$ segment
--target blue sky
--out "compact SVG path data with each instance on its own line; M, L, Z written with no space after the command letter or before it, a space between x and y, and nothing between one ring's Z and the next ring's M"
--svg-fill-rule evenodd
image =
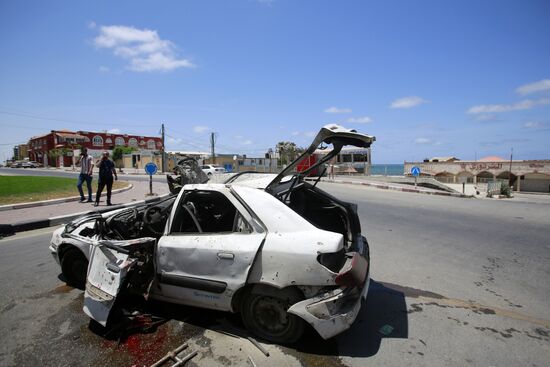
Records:
M550 159L550 2L544 0L506 1L410 1L203 0L191 1L4 1L0 2L0 160L10 158L12 146L51 129L110 130L157 136L162 122L166 125L168 150L208 150L210 132L217 132L218 151L258 156L281 140L290 140L305 147L323 124L338 123L378 137L373 147L373 163L397 163L450 154L466 160L491 155L509 156L512 146L517 159Z

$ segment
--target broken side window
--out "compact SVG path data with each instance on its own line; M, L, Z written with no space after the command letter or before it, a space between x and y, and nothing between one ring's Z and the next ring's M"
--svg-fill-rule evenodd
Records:
M181 200L172 225L172 233L219 233L230 232L251 233L250 227L231 202L226 196L216 191L196 190L188 193Z

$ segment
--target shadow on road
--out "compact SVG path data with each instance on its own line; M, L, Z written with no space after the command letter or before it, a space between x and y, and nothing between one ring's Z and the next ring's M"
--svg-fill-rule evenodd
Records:
M347 331L342 334L328 340L323 340L311 327L300 342L291 346L281 346L284 352L294 356L307 365L316 365L320 363L331 365L340 366L338 357L368 357L376 355L384 338L408 338L408 319L404 292L387 287L381 283L371 280L368 296L353 326ZM150 301L143 305L142 311L153 314L157 317L186 322L186 338L201 335L205 329L217 331L222 333L245 338L251 335L244 327L238 314L232 314L225 312L208 310L154 301ZM92 329L92 331L105 337L105 329L102 333Z

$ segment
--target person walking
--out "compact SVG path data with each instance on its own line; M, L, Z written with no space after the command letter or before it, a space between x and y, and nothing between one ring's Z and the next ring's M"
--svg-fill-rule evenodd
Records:
M92 174L94 165L93 161L93 157L87 154L87 148L82 148L79 160L76 164L77 166L80 165L81 169L77 184L77 186L81 199L80 201L81 203L86 201L82 188L83 183L86 182L88 193L88 198L87 202L92 202Z
M96 200L94 206L98 206L100 200L101 194L105 186L107 187L107 205L110 206L112 205L111 200L111 195L113 183L113 174L116 181L118 179L115 167L113 161L109 159L109 152L105 151L102 155L102 159L100 161L98 165L99 169L99 176L98 187L96 195Z

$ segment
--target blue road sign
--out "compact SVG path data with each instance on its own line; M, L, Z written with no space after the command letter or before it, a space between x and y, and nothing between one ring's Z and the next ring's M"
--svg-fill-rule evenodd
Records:
M419 176L421 172L420 168L417 166L413 166L411 169L411 174L414 176Z
M150 162L146 164L144 168L146 173L151 176L155 174L156 174L158 169L156 164L151 162Z

